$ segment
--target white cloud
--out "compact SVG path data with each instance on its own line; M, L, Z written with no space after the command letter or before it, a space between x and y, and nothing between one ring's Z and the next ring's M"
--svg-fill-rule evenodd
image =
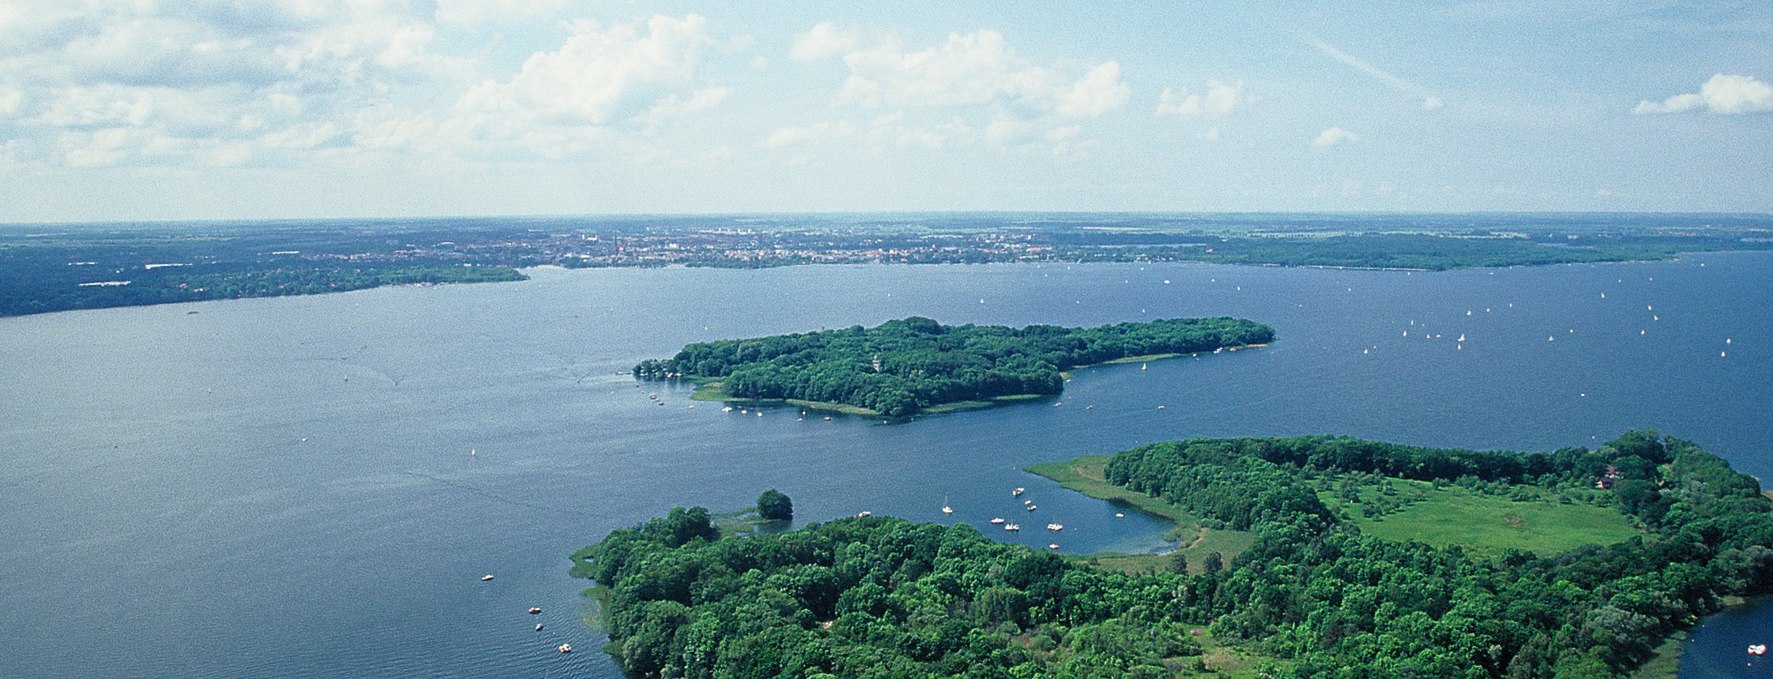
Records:
M670 120L682 118L692 113L717 106L726 100L733 91L730 87L705 87L682 99L676 94L671 94L657 101L652 108L636 119L649 127L660 125Z
M972 33L950 35L943 46L908 52L891 43L870 49L853 51L843 56L850 73L840 93L840 101L867 108L888 107L927 107L993 105L1035 114L1056 114L1072 118L1096 117L1125 104L1130 90L1120 81L1119 64L1111 61L1093 65L1082 77L1074 79L1056 70L1032 65L1013 51L999 32L983 30Z
M1130 96L1130 88L1120 80L1120 69L1117 62L1109 61L1093 67L1065 93L1055 108L1060 115L1079 118L1100 116L1123 106Z
M1360 137L1354 133L1341 127L1330 127L1319 133L1311 142L1312 146L1316 148L1326 148L1340 144L1357 141Z
M557 15L567 5L566 0L436 0L435 18L440 23L471 27L501 23L512 23Z
M832 22L821 22L796 39L790 50L790 57L798 61L808 62L838 56L856 49L860 44L860 38L852 31L838 29Z
M635 147L633 133L651 134L666 122L722 103L731 93L730 88L705 86L695 77L712 42L703 17L692 15L682 18L657 16L641 21L605 25L591 21L572 22L571 33L558 50L533 53L509 80L488 80L470 88L456 103L454 113L438 122L436 139L417 138L413 141L452 154L504 158L523 151L545 158L559 158L601 150L625 149L634 163L660 158L654 150ZM396 125L395 130L411 129L412 125Z
M1773 87L1749 75L1719 74L1714 75L1701 86L1699 93L1684 93L1671 96L1659 102L1641 101L1632 109L1634 114L1660 114L1684 112L1702 109L1716 114L1738 114L1773 111Z
M533 53L515 76L506 82L488 81L467 91L460 104L467 111L491 115L516 115L530 122L570 125L598 125L648 106L671 90L689 84L708 40L703 17L692 15L684 19L656 16L646 21L647 33L642 35L637 24L625 23L605 27L593 21L574 22L571 35L558 51Z
M284 154L349 145L351 120L361 109L389 106L391 94L402 90L431 92L439 85L451 85L474 65L468 59L443 56L431 50L437 36L427 8L401 3L274 2L250 3L215 2L184 3L14 0L0 5L0 106L18 121L9 132L28 141L39 159L56 159L74 166L131 165L238 164L263 158L265 152Z
M870 124L869 134L871 143L877 146L888 146L898 149L918 148L928 150L936 150L967 141L973 132L972 128L958 117L943 123L924 127L906 125L904 113L896 112L875 118Z
M775 130L765 139L758 144L765 148L779 148L801 144L820 139L843 139L852 136L856 130L853 124L846 121L831 122L821 121L807 125L782 127Z
M1187 89L1173 90L1166 88L1162 91L1156 114L1182 117L1221 118L1227 116L1240 106L1248 103L1244 82L1227 83L1211 79L1204 94L1192 93Z
M1660 102L1641 100L1633 109L1633 114L1659 114L1683 112L1698 109L1706 106L1703 99L1699 94L1687 93L1673 95Z

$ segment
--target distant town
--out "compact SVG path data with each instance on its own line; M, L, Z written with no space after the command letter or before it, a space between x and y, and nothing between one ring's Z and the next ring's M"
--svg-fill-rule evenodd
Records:
M681 266L751 268L823 264L968 264L1046 262L1173 262L1423 270L1663 259L1694 252L1773 248L1773 219L1763 215L1642 215L1564 214L1522 219L1520 215L1323 215L1080 213L965 213L928 215L818 215L494 218L48 225L0 225L0 316L211 299L326 293L391 285L523 280L522 268L550 265L572 268Z

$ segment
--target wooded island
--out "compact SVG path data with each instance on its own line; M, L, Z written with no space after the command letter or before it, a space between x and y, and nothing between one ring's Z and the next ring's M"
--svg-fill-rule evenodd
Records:
M869 415L905 416L953 404L987 402L1020 396L1059 394L1063 388L1063 371L1094 364L1139 357L1157 358L1263 344L1273 340L1273 329L1257 322L1227 317L1130 322L1084 329L1035 324L1019 329L1001 326L945 326L929 318L910 317L877 326L690 344L670 359L642 361L632 371L639 380L700 380L727 397L750 400L777 399L818 404L844 404Z
M1253 545L1233 556L1208 555L1203 564L1127 570L989 540L972 526L923 524L882 517L846 518L785 533L720 540L699 507L619 531L574 555L574 574L599 582L610 651L628 671L644 676L1040 677L1164 677L1209 672L1230 676L1602 677L1624 675L1643 665L1663 640L1736 597L1773 590L1773 507L1755 480L1689 442L1633 431L1595 450L1576 448L1529 455L1421 448L1334 437L1198 440L1150 445L1119 453L1106 465L1106 482L1173 504L1202 520L1255 534ZM1528 506L1607 507L1623 525L1596 527L1589 544L1571 549L1467 549L1458 538L1439 544L1374 537L1349 510L1385 497L1384 485L1419 482Z

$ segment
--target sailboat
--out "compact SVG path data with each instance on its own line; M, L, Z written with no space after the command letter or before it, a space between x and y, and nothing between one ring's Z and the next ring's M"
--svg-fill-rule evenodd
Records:
M946 515L950 515L954 513L954 511L948 502L947 498L945 497L944 503L941 508L941 512Z

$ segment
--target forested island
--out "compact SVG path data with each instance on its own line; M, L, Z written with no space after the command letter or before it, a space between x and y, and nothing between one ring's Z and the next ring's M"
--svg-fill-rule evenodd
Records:
M919 264L1173 262L1439 270L1462 268L1666 259L1688 252L1773 249L1773 216L1721 214L1310 214L1214 213L882 213L878 214L664 215L620 217L534 217L0 225L0 316L213 299L323 293L395 284L522 280L519 268L547 265L575 268L672 266L754 268L817 264Z
M1649 432L1631 432L1598 448L1527 454L1430 449L1334 437L1198 440L1140 446L1109 459L1103 482L1192 514L1196 519L1255 535L1247 550L1192 563L1171 557L1150 568L1114 567L988 540L971 526L921 524L885 517L845 518L784 533L720 540L705 509L684 509L611 535L573 555L575 575L595 579L610 653L637 676L931 677L1164 677L1210 673L1238 676L1612 677L1639 670L1663 640L1737 597L1765 593L1773 583L1773 506L1754 480L1690 443ZM1397 487L1418 485L1421 504L1441 502L1433 493L1488 498L1500 507L1604 509L1615 525L1596 526L1592 541L1574 548L1506 544L1479 535L1423 541L1377 537L1368 527L1413 512ZM1506 527L1519 518L1504 508L1488 519Z
M1084 366L1132 358L1156 358L1265 344L1273 339L1273 328L1252 321L1226 317L1131 322L1088 328L1033 325L1022 328L971 325L945 326L929 318L911 317L876 326L689 344L670 359L648 359L633 367L634 377L644 380L696 380L708 387L703 397L748 400L783 400L810 407L841 407L860 414L900 417L937 409L950 409L1061 393L1064 380L1062 372Z

